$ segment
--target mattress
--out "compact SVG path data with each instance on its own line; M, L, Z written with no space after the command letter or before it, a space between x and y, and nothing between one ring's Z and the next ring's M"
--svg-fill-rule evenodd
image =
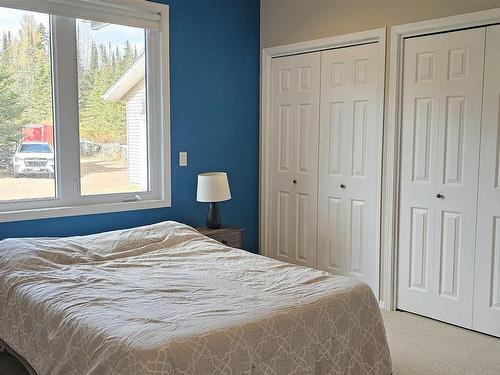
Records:
M191 227L175 222L162 222L155 225L78 237L6 239L0 242L0 338L39 374L281 374L391 374L391 362L383 323L376 299L366 284L320 271L281 262L223 245L202 235Z

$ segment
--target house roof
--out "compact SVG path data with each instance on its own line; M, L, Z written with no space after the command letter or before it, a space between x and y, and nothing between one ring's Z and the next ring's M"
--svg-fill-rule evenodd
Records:
M118 101L122 100L131 89L145 77L145 54L142 54L132 65L102 96L103 99L109 101Z

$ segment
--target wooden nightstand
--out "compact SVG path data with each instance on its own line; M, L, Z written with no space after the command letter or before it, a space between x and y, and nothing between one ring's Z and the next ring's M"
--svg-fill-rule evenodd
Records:
M223 227L219 229L212 229L205 227L198 227L197 230L204 235L214 239L218 241L227 246L237 248L241 248L242 246L243 235L244 229L239 227Z

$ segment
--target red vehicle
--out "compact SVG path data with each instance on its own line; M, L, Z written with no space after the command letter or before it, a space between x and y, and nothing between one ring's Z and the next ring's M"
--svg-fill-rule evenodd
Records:
M52 125L30 124L24 126L23 131L23 137L22 142L44 142L48 143L53 146L54 142L53 141L53 129Z

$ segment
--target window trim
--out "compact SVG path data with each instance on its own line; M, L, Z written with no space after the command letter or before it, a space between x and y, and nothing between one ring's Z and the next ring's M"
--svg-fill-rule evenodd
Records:
M148 169L156 173L148 173L149 190L145 192L116 193L84 196L80 195L80 162L74 150L79 148L78 121L76 126L56 127L55 140L56 176L55 180L56 198L41 198L0 202L0 223L24 220L138 210L171 206L170 126L169 67L169 36L168 23L169 9L167 5L137 0L124 0L122 8L138 12L159 15L158 30L146 30L146 70L148 134ZM68 64L66 51L62 57L58 52L63 44L76 51L76 31L68 32L76 20L58 15L51 15L51 51L52 67L54 124L78 119L78 97L74 94L76 89L76 53L74 57L75 64ZM44 3L56 3L60 0L24 1L0 0L0 7L6 7L36 11L43 11ZM84 0L91 6L109 7L111 11L117 8L117 3L98 0ZM75 78L72 83L68 83L68 73ZM65 32L57 31L57 28L65 28ZM59 59L64 60L65 64L60 64ZM124 26L128 23L117 21ZM65 76L65 83L60 83ZM30 6L21 6L29 3ZM82 18L88 15L83 13Z
M87 19L91 19L104 22L122 24L124 25L159 30L164 16L162 7L167 5L155 3L145 0L0 0L1 6L17 9L68 17Z

